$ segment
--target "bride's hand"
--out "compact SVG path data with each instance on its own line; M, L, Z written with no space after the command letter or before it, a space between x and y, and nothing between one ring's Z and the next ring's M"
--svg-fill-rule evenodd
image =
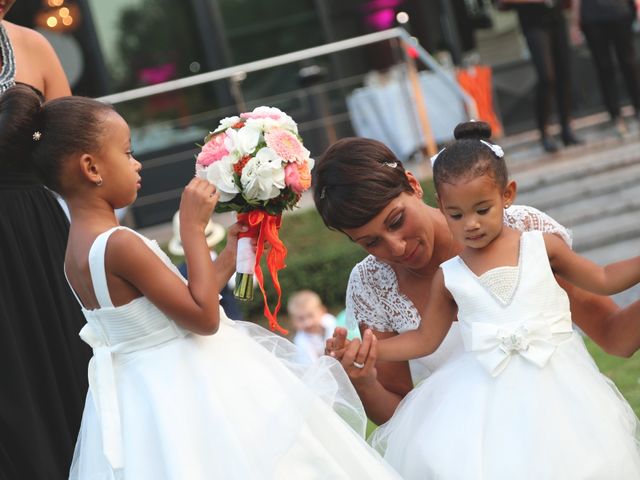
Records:
M350 342L346 339L347 331L343 328L336 328L333 337L327 340L326 345L327 347L326 352L339 360L352 382L362 385L376 381L377 373L375 366L377 355L377 339L371 330L367 329L364 333L362 342L355 340Z

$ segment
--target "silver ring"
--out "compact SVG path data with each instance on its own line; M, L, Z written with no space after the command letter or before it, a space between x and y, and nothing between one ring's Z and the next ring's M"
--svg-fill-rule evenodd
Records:
M353 366L360 369L364 368L364 363L359 363L354 361L353 364Z

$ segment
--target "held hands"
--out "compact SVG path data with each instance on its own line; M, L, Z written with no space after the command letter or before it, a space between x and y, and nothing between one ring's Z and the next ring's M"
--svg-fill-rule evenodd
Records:
M362 341L356 339L351 341L347 340L347 329L339 327L335 329L333 337L328 339L326 343L325 353L337 359L342 365L352 382L359 385L374 383L377 377L377 372L375 366L377 355L377 339L368 328L364 333Z

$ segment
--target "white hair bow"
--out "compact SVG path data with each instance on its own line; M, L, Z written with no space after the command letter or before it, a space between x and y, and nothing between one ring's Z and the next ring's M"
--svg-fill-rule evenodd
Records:
M504 156L504 152L502 148L498 145L496 144L492 144L484 140L480 140L481 144L482 143L491 149L497 158L503 158Z
M500 146L496 144L492 144L484 140L480 140L480 142L490 148L494 154L498 158L504 158L504 151ZM430 158L432 169L434 166L436 161L440 155L445 149L447 147L444 147L436 154L431 157Z

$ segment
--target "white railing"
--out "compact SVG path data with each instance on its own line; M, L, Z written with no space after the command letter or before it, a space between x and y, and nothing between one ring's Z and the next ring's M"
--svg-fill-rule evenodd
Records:
M475 102L459 85L450 78L436 60L423 48L402 28L394 28L386 30L352 38L251 62L161 83L104 96L97 99L107 103L115 104L191 87L228 78L232 78L252 72L296 62L314 57L327 55L388 40L398 39L415 48L421 61L435 73L439 75L458 94L470 113L470 117L475 117L477 110Z

